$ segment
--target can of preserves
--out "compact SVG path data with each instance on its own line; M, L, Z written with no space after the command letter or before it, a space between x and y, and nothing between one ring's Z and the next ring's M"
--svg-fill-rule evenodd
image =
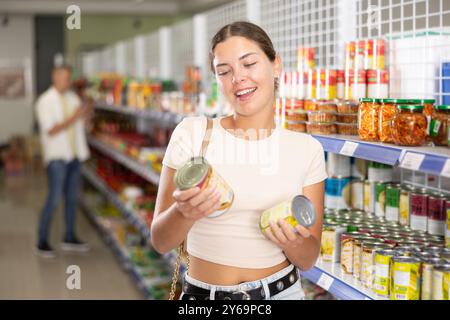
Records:
M349 41L351 42L347 42L345 46L345 68L346 70L355 68L355 61L356 47L356 43L353 41Z
M421 263L419 259L411 257L398 256L400 257L393 257L392 262L392 285L391 300L419 300L420 296L420 282L421 278L420 271L420 267Z
M365 42L365 61L364 65L365 69L385 69L385 41L381 39L370 39Z
M441 258L429 257L427 258L422 258L422 268L421 275L422 273L421 296L421 300L432 300L433 284L433 273L434 267L442 264L445 262Z
M336 70L324 69L316 69L316 81L317 79L316 88L316 99L333 99L337 98L336 86L337 84L337 77Z
M220 200L221 204L218 210L207 217L212 218L217 217L225 213L231 206L234 199L234 192L227 183L213 168L204 157L194 157L183 166L176 171L174 178L174 183L177 188L181 190L191 189L189 188L197 187L202 190L211 187L215 187L220 192L221 196Z
M388 182L393 180L393 170L392 166L380 163L374 162L370 162L368 168L368 180L373 181L384 181Z
M309 99L316 99L317 97L316 93L317 89L316 87L317 79L317 74L315 70L311 69L310 69L308 70L307 71L307 77L306 82L307 80L306 91L306 98Z
M374 283L373 287L374 291L378 297L387 298L390 296L391 278L391 264L392 258L396 256L396 252L391 249L382 250L376 251L375 256L375 270Z
M428 197L428 210L427 229L428 233L438 235L445 236L446 216L446 203L447 199L444 194L433 194Z
M298 47L297 50L297 71L301 71L310 69L314 68L315 51L314 48L308 47Z
M377 250L382 250L391 248L390 246L379 242L363 242L362 246L361 261L361 275L360 279L363 285L368 288L372 289L373 287L375 271L375 255Z
M336 223L329 223L331 224L324 225L322 233L321 242L321 256L323 261L338 262L340 261L341 251L341 235L345 232L347 228L343 225L339 225Z
M329 208L333 208L338 209L347 208L350 203L350 197L351 193L350 190L350 178L342 177L332 177L326 179L325 184L325 206Z
M444 300L444 282L445 276L447 273L447 277L450 270L450 264L442 264L434 267L433 272L432 296L432 300ZM448 292L447 290L447 294L448 296Z
M345 69L345 99L360 99L366 97L366 91L367 87L366 82L366 70L353 70Z
M366 212L375 213L375 208L376 188L376 182L367 180L364 183L364 209Z
M365 65L366 46L366 42L365 40L361 40L356 42L356 46L355 51L356 49L355 56L355 69L364 69L365 67L364 63Z
M270 228L270 222L276 222L281 219L285 220L287 222L293 227L299 224L305 227L310 227L315 223L316 219L316 214L314 206L310 200L306 197L302 195L297 195L290 200L284 201L277 205L271 208L264 211L261 216L260 221L260 228L264 233L269 226Z
M384 217L385 215L386 194L386 183L384 182L377 182L375 186L375 215L377 216Z
M410 193L410 205L411 209L410 216L410 225L413 230L418 230L427 231L427 225L428 203L428 197L426 189L422 188L423 189L416 189Z
M383 99L389 97L389 74L388 70L382 69L372 69L367 71L367 96L370 97Z
M399 220L399 207L401 188L400 184L391 183L386 185L386 220L389 221L393 221L398 222Z
M345 97L345 70L338 70L336 71L337 83L337 90L336 94L338 99L344 99Z
M357 236L354 240L353 245L353 277L359 280L360 280L361 274L361 263L362 247L362 243L366 241L379 241L367 235L363 235L358 237Z
M399 206L399 223L402 225L406 225L404 226L410 225L410 195L413 188L411 185L402 185L401 188Z
M357 237L362 236L362 234L358 232L346 232L341 235L341 257L340 259L341 263L341 267L344 273L351 274L353 274L353 256L354 242Z

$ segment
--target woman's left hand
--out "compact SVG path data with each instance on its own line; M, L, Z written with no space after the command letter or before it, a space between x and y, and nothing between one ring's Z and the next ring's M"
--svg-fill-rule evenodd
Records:
M306 238L308 238L311 236L311 232L306 228L298 224L293 228L289 223L282 219L277 222L271 221L270 223L270 227L266 229L266 234L267 238L273 242L279 247L283 250L294 248L301 246Z

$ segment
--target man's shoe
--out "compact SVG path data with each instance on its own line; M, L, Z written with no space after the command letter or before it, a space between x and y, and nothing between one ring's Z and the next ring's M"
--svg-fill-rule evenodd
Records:
M55 252L50 246L47 242L42 242L37 245L36 250L37 255L38 255L45 258L54 258L56 257L56 253Z
M69 241L68 240L64 240L61 244L61 249L65 251L76 252L86 252L90 250L90 246L86 243L75 238Z

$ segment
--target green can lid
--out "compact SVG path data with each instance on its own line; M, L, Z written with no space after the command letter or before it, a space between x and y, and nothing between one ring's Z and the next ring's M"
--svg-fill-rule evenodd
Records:
M377 102L375 98L360 98L360 102Z
M433 104L435 103L435 99L410 99L409 98L408 103L413 104Z
M450 105L438 105L434 107L436 108L434 109L441 111L446 111L450 110Z
M295 219L297 220L299 224L305 227L311 226L315 223L316 219L316 212L314 206L310 200L306 197L302 195L298 195L293 198L291 205L291 209Z
M396 107L400 110L406 110L417 111L421 111L425 108L424 107L423 105L419 105L411 104L409 105L401 104Z
M205 178L208 173L210 166L203 157L194 157L184 165L184 166L177 170L174 178L174 182L177 188L181 190L185 190L194 187Z
M381 101L382 103L399 104L405 104L409 103L409 100L405 99L395 99L389 98L387 99L380 99L383 101Z

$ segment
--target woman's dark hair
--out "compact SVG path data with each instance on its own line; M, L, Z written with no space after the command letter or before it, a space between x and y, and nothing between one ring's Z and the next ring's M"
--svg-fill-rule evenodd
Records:
M211 42L209 57L210 59L210 66L213 73L215 72L213 63L214 57L214 51L216 46L220 43L225 41L230 37L235 36L239 36L255 42L262 50L266 55L271 62L274 62L276 57L276 53L273 45L271 40L267 34L262 28L255 24L249 22L243 21L238 21L230 24L226 25L219 30L212 39Z

